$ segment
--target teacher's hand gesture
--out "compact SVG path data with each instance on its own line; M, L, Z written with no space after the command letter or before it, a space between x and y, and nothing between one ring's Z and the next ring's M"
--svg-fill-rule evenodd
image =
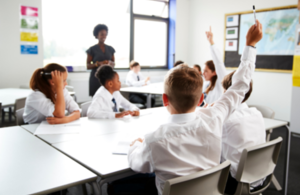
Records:
M208 40L212 46L214 43L213 38L213 34L211 30L211 26L210 25L210 30L205 32Z

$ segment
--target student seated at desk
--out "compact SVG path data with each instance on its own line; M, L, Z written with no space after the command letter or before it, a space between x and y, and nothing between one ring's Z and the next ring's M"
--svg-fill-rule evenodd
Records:
M231 115L225 122L223 126L222 143L222 161L228 160L231 162L230 173L228 177L227 183L225 191L226 194L235 194L236 189L238 184L235 178L237 171L239 163L240 158L244 149L250 147L265 143L266 137L265 127L263 117L261 113L255 108L249 108L245 102L250 97L252 90L252 82L250 82L250 88L242 102L242 103ZM233 72L224 77L222 84L225 91L229 89L232 83L232 78L236 72L234 70ZM251 188L256 190L262 185L264 180L260 180L251 184Z
M99 88L94 96L91 104L86 115L90 118L104 118L108 119L117 118L122 118L127 115L139 116L139 110L136 106L132 104L121 95L120 91L121 84L119 80L119 74L113 70L110 66L106 65L99 67L95 75L99 80L102 86ZM122 106L126 111L119 113L120 106Z
M256 52L254 47L258 41L262 38L262 25L257 21L258 26L253 25L249 30L247 36L247 45L244 50L239 68L233 76L231 86L212 107L201 109L195 112L196 107L201 104L203 100L202 87L203 80L199 73L192 68L181 66L170 70L165 79L164 88L163 101L171 115L167 124L161 125L155 132L145 135L144 141L140 138L132 142L128 155L129 166L136 172L147 173L155 172L156 176L156 185L158 190L158 194L162 194L164 186L166 180L187 175L216 166L220 163L222 139L222 128L225 121L235 109L239 107L249 89L249 84L255 68Z
M141 68L139 63L133 60L130 63L130 70L126 78L126 85L135 87L139 87L144 86L150 84L150 77L146 77L140 72ZM138 103L144 105L147 103L147 96L146 94L138 93L131 93L130 92L129 97L130 102L134 103ZM151 97L151 105L154 106L155 104L155 98L153 97Z
M58 64L53 63L41 68L37 69L33 74L30 81L30 88L33 90L26 100L23 117L25 122L30 124L43 122L41 121L46 120L51 124L58 124L70 122L76 120L80 118L80 109L78 105L70 95L65 87L67 84L66 80L68 75L66 68ZM68 116L65 116L65 109L70 113Z

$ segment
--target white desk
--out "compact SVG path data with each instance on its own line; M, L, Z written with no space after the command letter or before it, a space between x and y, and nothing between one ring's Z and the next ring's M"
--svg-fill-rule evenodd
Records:
M17 99L24 98L28 96L32 90L31 89L27 89L11 88L3 88L1 89L0 90L0 100L2 103L2 108L7 107L14 106L16 98Z
M120 90L121 92L138 93L147 94L147 108L150 108L151 106L151 95L154 94L162 95L164 92L164 84L162 83L152 83L152 84L140 87L129 87L121 88Z
M17 127L4 128L0 128L0 154L1 158L0 163L0 194L46 194L68 188L69 187L95 181L97 177L95 174L80 165L69 158L22 129L21 127L15 126Z

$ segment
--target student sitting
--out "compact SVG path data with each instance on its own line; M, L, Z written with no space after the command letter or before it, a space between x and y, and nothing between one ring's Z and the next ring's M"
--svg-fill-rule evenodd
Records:
M210 27L210 31L206 32L206 35L209 42L211 46L210 47L212 59L206 62L205 65L203 72L203 76L206 82L204 84L203 92L207 95L205 99L205 101L209 104L213 103L220 98L223 93L222 83L221 83L223 79L227 73L225 67L225 66L221 57L220 52L215 45L213 39L213 34Z
M70 95L65 87L67 84L66 80L68 75L66 68L58 64L51 63L42 68L37 69L33 74L30 81L30 88L33 90L27 98L26 100L23 117L25 122L30 124L35 123L39 123L44 120L47 120L51 124L58 124L70 122L76 120L80 118L80 109L78 105ZM68 116L65 116L65 109L70 113Z
M150 84L150 77L144 77L144 75L140 72L141 68L138 62L132 61L130 63L130 70L126 78L126 85L130 86L139 87L144 86ZM136 93L131 93L130 92L129 97L130 102L134 103L138 103L144 105L147 103L147 96L146 94ZM153 97L151 97L151 102L152 108L155 104L155 98Z
M124 98L119 91L121 86L119 79L119 75L109 66L106 65L99 67L95 75L99 80L102 86L99 88L94 96L91 104L86 115L90 118L104 118L108 119L115 118L121 118L127 115L139 116L139 109L134 105ZM121 105L126 111L119 113L119 109Z
M252 82L250 82L250 90L246 94L243 100L241 105L237 108L225 122L223 126L222 143L222 161L230 160L231 164L230 171L225 191L226 194L235 194L238 183L235 178L237 171L239 163L240 158L244 149L250 147L264 143L266 139L265 127L263 117L261 113L255 108L249 108L245 102L250 97L252 90ZM226 76L223 80L222 84L225 91L229 89L232 83L232 78L236 72L234 71ZM262 180L251 184L251 188L256 190L262 185L264 180Z
M193 67L194 69L198 71L200 75L202 75L201 68L198 64L195 64Z
M145 135L144 141L140 138L134 141L131 145L128 155L128 159L131 169L137 172L148 173L156 172L156 184L159 194L161 195L164 187L165 181L176 177L188 175L199 171L208 169L218 165L220 162L222 139L221 141L223 123L235 109L239 107L246 93L249 89L249 84L255 68L256 52L254 46L262 37L262 26L257 20L258 26L253 25L248 32L247 37L247 44L241 58L241 63L232 80L232 85L212 107L205 109L201 109L195 112L195 108L202 103L203 99L202 88L202 78L194 69L182 66L170 70L165 80L164 87L163 101L171 115L169 122L160 126L155 132Z

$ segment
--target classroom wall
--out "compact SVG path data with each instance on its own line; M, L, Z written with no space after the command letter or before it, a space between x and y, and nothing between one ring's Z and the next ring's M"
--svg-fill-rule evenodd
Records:
M28 85L31 76L34 70L38 68L42 67L43 55L42 25L41 22L39 24L39 34L38 51L38 55L20 55L20 22L19 13L20 5L25 5L29 6L38 7L39 11L39 17L40 21L41 21L41 0L1 0L0 3L0 65L1 69L0 74L0 88L17 87L24 84Z
M185 5L178 6L177 12L185 17L178 20L176 25L179 27L181 26L185 29L176 30L176 56L183 58L176 58L187 62L190 65L197 63L203 67L204 62L211 59L208 40L206 40L205 31L209 30L211 24L214 35L214 39L217 46L223 51L224 45L224 32L225 14L251 10L253 5L255 5L256 9L260 9L290 5L294 5L299 2L296 0L263 0L265 1L257 0L248 1L244 0L215 0L211 1L203 0L177 0ZM292 78L291 74L282 73L260 72L255 72L254 79L254 90L252 95L247 104L255 104L268 106L276 112L275 118L281 120L290 121L291 110Z

